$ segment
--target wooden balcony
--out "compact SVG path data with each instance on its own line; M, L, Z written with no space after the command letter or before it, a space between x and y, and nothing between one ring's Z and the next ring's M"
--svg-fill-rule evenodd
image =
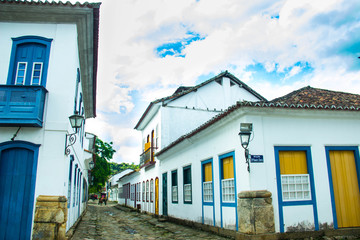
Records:
M147 167L155 164L154 155L156 148L154 147L148 147L140 156L140 168L145 167Z
M45 100L47 90L42 86L4 85L0 85L0 127L9 126L16 126L39 127L43 127L43 120Z

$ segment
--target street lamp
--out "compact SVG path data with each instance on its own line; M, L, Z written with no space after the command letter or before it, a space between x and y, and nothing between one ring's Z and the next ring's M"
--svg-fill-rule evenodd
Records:
M77 128L78 130L81 126L84 119L85 118L81 115L77 114L77 112L74 113L76 114L71 115L69 118L70 123L72 128L76 130L74 133L70 134L66 134L65 149L65 154L68 155L70 154L70 146L74 145L74 144L76 141L76 136Z
M250 156L248 148L252 131L252 123L241 123L240 126L240 130L239 135L241 143L241 145L245 150L245 158L248 172L250 172L250 167L249 162Z

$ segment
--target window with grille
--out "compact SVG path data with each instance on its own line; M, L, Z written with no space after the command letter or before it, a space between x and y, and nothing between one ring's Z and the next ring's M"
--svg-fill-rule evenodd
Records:
M25 80L27 67L27 62L18 62L16 73L15 84L18 85L23 85L25 84Z
M203 194L204 202L213 202L213 196L212 181L208 181L210 182L203 182Z
M213 202L213 191L212 172L212 162L208 162L203 164L202 163L203 180L202 178L203 186L203 201L206 202Z
M148 203L149 199L149 180L147 180L146 185L146 200Z
M124 198L123 191L123 187L120 187L119 190L119 198Z
M41 78L43 63L41 62L34 62L33 65L32 73L31 78L32 76L31 83L33 85L40 85L41 83Z
M228 202L232 203L235 202L235 195L234 174L233 161L233 157L231 156L222 159L222 178L221 182L222 196L222 201L224 202Z
M130 198L133 202L134 198L134 185L131 185L131 189L130 192L131 190Z
M183 179L184 187L183 185L184 197L184 203L192 203L192 193L191 170L191 166L187 166L183 168Z
M178 189L177 174L177 170L173 171L172 172L171 176L172 178L171 180L172 184L172 203L178 203Z
M282 190L283 198L284 201L305 200L309 200L311 199L310 186L309 174L295 174L291 175L281 175Z
M142 189L142 199L144 203L145 201L145 183L143 180Z
M283 201L292 201L311 200L310 175L309 177L307 166L306 151L279 151L279 157L281 180L281 184Z
M141 192L140 183L137 183L137 201L138 201L142 200L140 199L141 195Z
M233 178L231 179L224 179L221 181L222 185L222 201L225 202L235 202L235 191L234 184L234 180Z

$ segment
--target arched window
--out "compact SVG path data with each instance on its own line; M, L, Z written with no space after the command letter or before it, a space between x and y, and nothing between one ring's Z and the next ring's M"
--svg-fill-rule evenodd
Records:
M35 36L22 36L24 37L12 38L13 42L9 68L9 73L7 83L9 85L37 85L46 86L47 72L50 52L50 48L52 40L46 38Z

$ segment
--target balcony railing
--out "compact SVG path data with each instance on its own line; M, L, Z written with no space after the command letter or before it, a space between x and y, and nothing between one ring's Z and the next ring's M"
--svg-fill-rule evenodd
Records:
M8 85L0 85L0 126L21 126L42 127L43 123L43 119L45 100L46 95L47 91L43 86L30 86Z
M154 147L149 147L148 149L143 152L140 156L140 168L145 167L151 165L155 163L154 156L154 155L156 148Z

